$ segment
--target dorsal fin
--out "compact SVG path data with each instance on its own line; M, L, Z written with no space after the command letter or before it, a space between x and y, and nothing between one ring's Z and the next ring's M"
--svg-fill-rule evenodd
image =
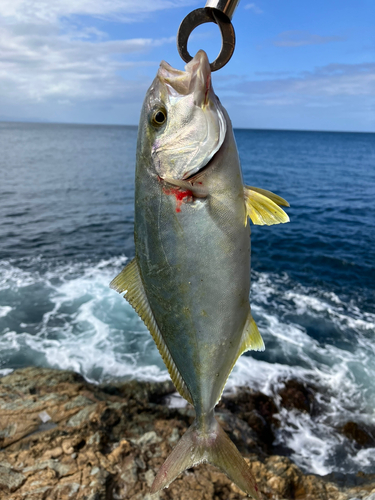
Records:
M228 378L234 367L239 357L245 352L249 350L264 351L265 348L263 340L260 334L257 326L251 314L250 307L241 338L237 354L233 363L223 384L222 389L220 392L220 396L216 402L217 403L220 399Z
M124 293L124 297L134 309L140 317L150 332L153 338L175 386L182 397L192 404L192 399L189 391L179 372L165 343L157 324L150 306L146 295L136 259L135 257L110 283L110 287L120 293Z
M289 216L277 205L289 206L288 202L282 198L269 191L247 186L244 186L244 197L247 214L245 225L247 224L247 216L251 219L254 224L259 225L270 225L289 222Z

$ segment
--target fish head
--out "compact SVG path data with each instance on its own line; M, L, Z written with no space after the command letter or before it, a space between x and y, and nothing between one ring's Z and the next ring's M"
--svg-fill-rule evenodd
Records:
M164 61L161 62L157 75L146 96L142 115L147 124L143 131L147 136L145 143L150 150L151 158L151 167L161 179L166 178L184 180L193 176L206 166L224 142L227 127L226 120L219 101L213 90L211 82L211 70L206 53L201 49L185 67L185 71L177 70Z

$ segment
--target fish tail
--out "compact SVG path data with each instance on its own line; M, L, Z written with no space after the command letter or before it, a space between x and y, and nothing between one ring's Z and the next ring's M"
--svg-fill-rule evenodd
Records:
M195 421L182 437L166 460L160 468L151 488L151 495L166 487L180 474L185 470L203 462L208 462L221 470L240 488L256 500L260 499L259 491L249 467L233 443L218 423L213 416L209 426L209 431L203 431L199 428L199 424Z

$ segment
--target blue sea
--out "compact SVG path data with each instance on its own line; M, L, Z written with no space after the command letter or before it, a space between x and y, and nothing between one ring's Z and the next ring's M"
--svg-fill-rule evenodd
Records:
M375 427L375 134L253 130L235 130L245 183L274 191L289 201L290 224L268 227L252 226L252 310L266 345L265 353L248 353L241 357L228 382L229 390L244 384L274 396L286 380L293 378L313 385L319 389L316 395L320 411L312 415L295 410L288 412L280 406L277 442L289 448L291 458L306 471L324 475L333 472L375 472L375 449L357 447L337 431L348 421ZM33 365L75 370L94 382L129 379L164 380L168 375L155 346L144 325L124 299L108 287L110 281L134 255L133 220L136 127L6 123L0 123L0 375L18 368Z

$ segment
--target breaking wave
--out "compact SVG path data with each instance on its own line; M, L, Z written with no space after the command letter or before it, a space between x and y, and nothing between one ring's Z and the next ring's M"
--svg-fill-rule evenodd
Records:
M277 441L291 450L291 458L304 469L322 475L335 471L352 472L359 470L370 471L375 465L375 449L357 449L337 431L347 420L369 424L373 418L375 363L373 336L375 329L375 315L368 312L361 312L357 304L344 302L334 292L305 287L293 281L289 276L254 272L251 296L252 310L266 345L265 353L247 353L241 357L228 381L227 390L246 385L270 395L278 402L278 393L288 379L296 379L316 388L316 398L320 413L313 415L295 410L286 410L279 404L280 427L277 431ZM5 375L15 368L30 365L34 365L73 370L82 374L87 380L98 383L116 379L121 380L132 378L158 381L167 379L168 375L151 336L131 307L123 298L108 287L109 282L127 262L125 255L93 262L79 262L52 266L41 258L20 265L7 261L0 262L0 324L1 374Z

